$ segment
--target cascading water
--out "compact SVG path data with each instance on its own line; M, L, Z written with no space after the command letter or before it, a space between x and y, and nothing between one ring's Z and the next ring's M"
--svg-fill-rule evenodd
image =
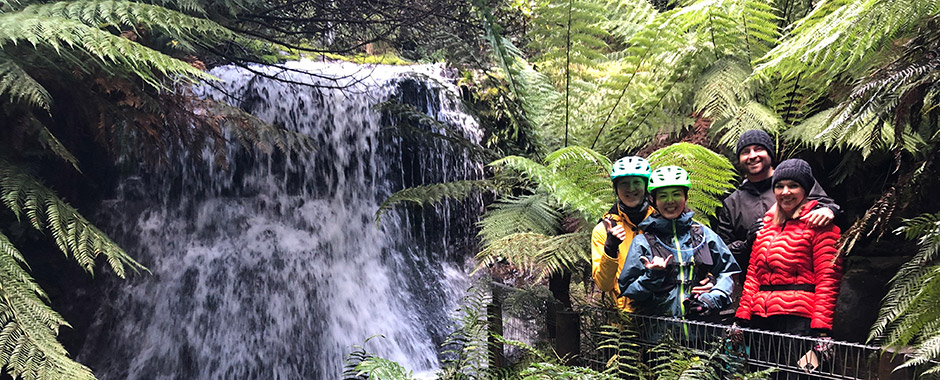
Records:
M392 99L411 104L478 143L482 136L473 118L460 111L454 90L439 76L440 66L391 67L303 61L289 63L287 67L311 74L262 69L291 81L340 87L336 89L289 85L226 66L211 72L223 80L220 87L200 89L204 96L236 104L269 123L309 136L315 143L315 152L300 154L251 154L236 145L227 151L228 170L219 170L210 152L202 153L206 163L198 164L184 153L170 168L130 177L122 182L117 199L107 202L104 220L113 237L153 272L111 283L77 359L90 366L101 379L340 379L344 355L373 335L385 335L369 341L365 348L418 372L438 367L437 349L448 329L450 315L468 285L460 249L470 244L469 231L482 206L478 200L388 213L378 229L372 219L382 199L403 187L482 176L482 166L442 140L417 145L403 142L391 126L396 118L373 109L374 104Z

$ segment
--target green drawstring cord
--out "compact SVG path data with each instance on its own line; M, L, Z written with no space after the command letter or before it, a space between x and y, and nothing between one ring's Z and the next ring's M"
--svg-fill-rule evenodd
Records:
M672 220L673 238L679 262L680 282L680 292L679 296L680 304L681 318L685 319L686 310L685 310L683 298L685 294L684 284L685 284L685 274L683 270L684 264L682 256L682 253L678 239L675 220ZM686 339L689 339L688 324L683 323L684 332ZM691 263L689 275L690 279L694 264L694 260Z

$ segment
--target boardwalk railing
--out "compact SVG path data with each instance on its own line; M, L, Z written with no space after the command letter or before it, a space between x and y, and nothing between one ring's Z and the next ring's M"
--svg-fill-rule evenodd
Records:
M893 361L890 353L884 353L881 347L744 328L732 328L726 325L672 318L646 316L629 314L625 323L618 312L601 309L581 310L581 322L585 335L582 341L581 364L602 371L609 360L603 352L596 349L596 343L606 338L599 335L599 327L605 324L628 323L637 334L630 339L641 346L648 348L657 345L667 333L681 346L698 351L711 351L717 344L721 345L723 353L734 356L745 363L750 371L777 368L775 379L848 379L869 380L910 379L914 377L908 372L892 372L902 360L905 355L898 355ZM811 363L816 367L809 371L801 367Z
M829 340L744 328L733 331L726 325L680 319L629 314L624 318L620 312L601 308L583 308L577 312L563 312L549 301L531 303L522 314L503 309L503 305L509 295L518 294L518 289L494 283L491 288L492 302L489 309L492 330L509 339L532 345L550 341L558 355L572 359L568 363L583 365L603 372L613 353L597 349L611 338L602 334L606 326L629 326L635 334L627 334L620 338L648 349L660 343L662 338L668 334L680 345L690 349L706 352L713 351L717 344L723 345L723 353L733 356L746 365L749 372L773 368L778 369L774 379L903 380L913 379L915 369L895 369L910 357L902 353L885 352L881 347L841 341ZM500 362L511 361L523 353L516 347L495 348L491 353ZM817 367L809 372L800 367L808 361L800 361L810 351L816 358ZM817 349L822 343L827 344L827 349Z

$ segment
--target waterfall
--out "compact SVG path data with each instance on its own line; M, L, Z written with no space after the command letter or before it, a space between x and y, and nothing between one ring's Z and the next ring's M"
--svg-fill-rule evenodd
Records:
M153 273L110 282L77 358L92 368L100 379L340 379L344 355L376 334L385 336L370 340L365 349L419 372L438 368L438 347L449 330L450 318L468 284L463 253L473 243L469 233L482 207L480 200L445 203L436 207L402 207L384 216L378 229L372 217L387 195L408 186L482 177L482 165L446 141L410 142L395 131L395 116L381 113L373 105L390 99L409 103L478 144L483 135L474 119L461 110L456 89L442 77L442 65L390 66L300 61L277 68L254 67L266 75L224 66L210 72L223 81L196 90L202 96L238 105L263 120L309 137L315 144L315 152L267 155L232 144L226 153L227 170L220 169L215 155L207 150L197 158L182 150L166 168L145 170L122 181L115 199L105 202L102 227ZM290 84L268 79L273 75L296 83Z

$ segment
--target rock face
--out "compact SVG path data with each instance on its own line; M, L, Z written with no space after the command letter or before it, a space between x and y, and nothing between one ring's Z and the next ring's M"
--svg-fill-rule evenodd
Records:
M288 85L233 68L216 68L212 73L224 80L218 88L202 88L203 96L236 104L265 121L312 140L314 152L264 155L233 143L226 153L229 171L217 170L212 153L202 152L200 165L190 152L178 152L179 160L166 168L143 171L122 180L116 198L104 203L103 228L154 273L107 284L76 358L90 366L101 379L333 379L341 377L344 355L377 333L385 337L370 340L365 348L418 372L438 368L437 349L447 331L451 313L468 284L463 268L464 249L470 242L474 218L482 213L481 201L449 202L423 208L404 208L387 213L377 229L373 215L387 195L410 186L482 177L482 165L461 145L428 137L432 134L456 134L477 144L483 136L474 119L460 109L455 92L439 74L439 66L392 67L380 66L361 67L345 63L294 62L281 70L257 68L290 80L319 86ZM449 128L426 122L404 127L405 117L379 111L374 105L389 100L408 104Z
M844 273L834 319L833 333L834 339L863 343L867 341L870 330L878 315L882 301L888 289L888 283L902 265L911 256L864 256L868 254L879 254L884 252L877 252L877 246L851 254L844 262Z

